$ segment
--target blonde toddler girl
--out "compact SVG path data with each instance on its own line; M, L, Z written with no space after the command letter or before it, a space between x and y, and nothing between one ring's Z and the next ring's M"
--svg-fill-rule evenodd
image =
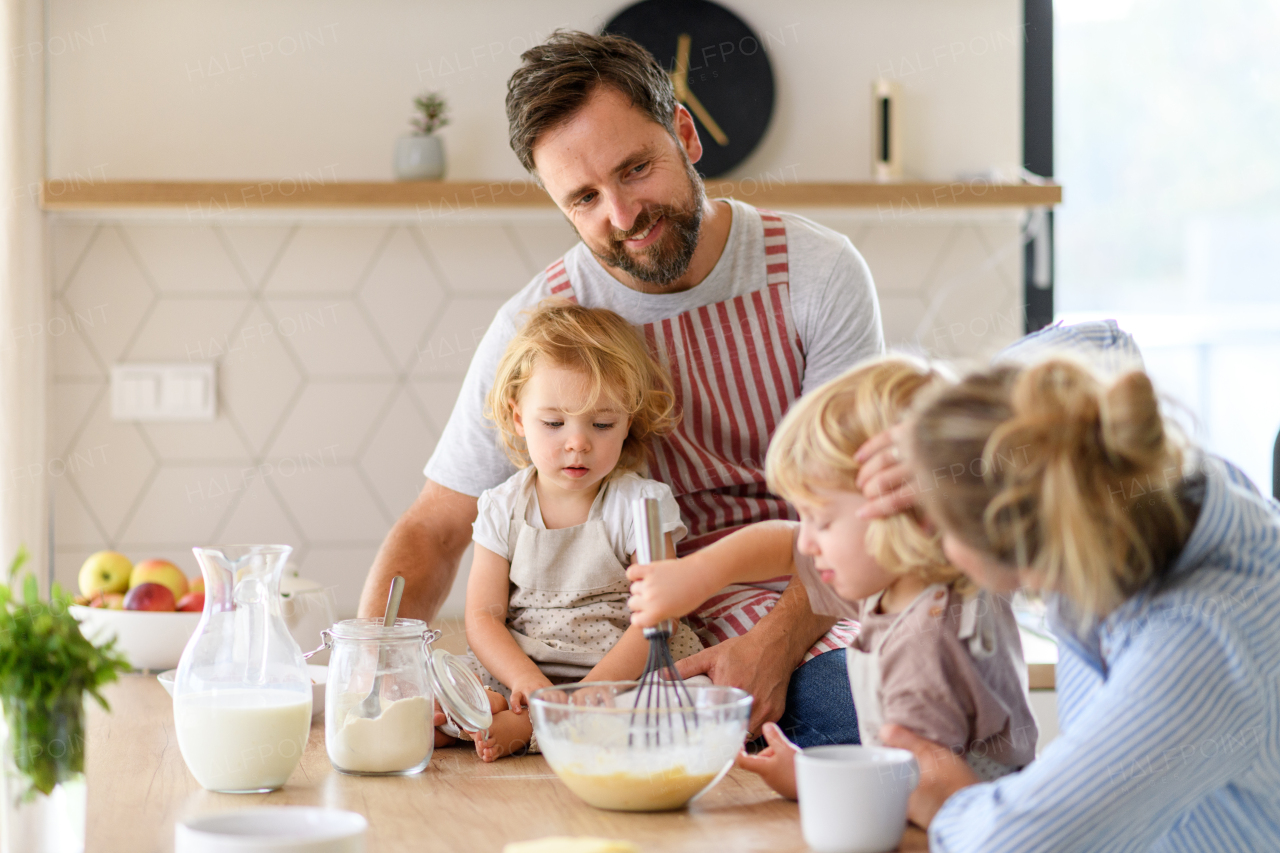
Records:
M495 375L486 414L496 425L503 446L519 471L504 483L481 494L473 530L474 556L467 589L466 630L474 670L494 692L490 702L496 711L489 738L475 741L478 753L486 762L536 744L527 704L531 692L557 682L634 680L644 669L649 644L629 617L625 568L634 557L639 532L632 523L637 498L658 499L668 555L686 531L669 486L643 477L648 442L671 431L676 419L670 381L633 328L614 312L550 300L538 307L509 345ZM680 659L701 650L701 642L683 623L671 641L672 655Z

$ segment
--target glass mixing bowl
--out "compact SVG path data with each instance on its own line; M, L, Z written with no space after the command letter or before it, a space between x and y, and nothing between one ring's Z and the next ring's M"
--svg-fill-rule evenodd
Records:
M540 689L529 696L533 722L540 749L554 772L580 798L597 808L626 811L661 811L679 809L714 786L730 768L745 739L752 699L746 691L731 687L687 685L693 706L660 705L650 708L637 681L567 684Z

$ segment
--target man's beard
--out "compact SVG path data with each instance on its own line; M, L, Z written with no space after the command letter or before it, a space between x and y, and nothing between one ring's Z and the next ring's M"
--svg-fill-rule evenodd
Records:
M591 249L596 258L605 265L621 270L636 279L653 285L668 286L685 274L697 247L705 197L705 190L700 177L685 156L684 160L689 183L688 201L682 206L660 205L645 208L637 217L632 229L625 234L617 233L611 236L606 251L601 252ZM664 218L663 231L655 242L636 253L626 248L623 242L626 238L642 233L660 218Z

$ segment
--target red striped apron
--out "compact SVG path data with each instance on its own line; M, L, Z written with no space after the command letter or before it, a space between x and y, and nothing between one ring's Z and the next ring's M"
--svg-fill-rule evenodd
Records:
M769 519L796 519L791 506L767 490L763 468L768 441L791 404L800 396L806 356L791 311L786 229L778 213L759 210L764 232L766 287L640 327L651 351L670 371L681 418L673 433L650 447L650 477L670 485L690 534L677 547L683 557L744 525ZM713 643L744 634L773 608L789 578L784 577L761 585L728 587L710 600L689 621L706 642ZM811 648L805 659L849 644L857 630L851 623L841 622ZM550 294L577 301L563 258L545 270Z

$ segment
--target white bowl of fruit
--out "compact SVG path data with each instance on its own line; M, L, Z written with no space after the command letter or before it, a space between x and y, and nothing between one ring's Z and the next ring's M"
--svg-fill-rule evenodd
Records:
M163 670L176 667L187 642L198 624L204 603L203 579L199 577L189 580L176 565L165 560L144 560L135 565L118 552L102 551L90 556L81 567L79 578L80 595L70 611L80 621L83 634L93 643L103 643L115 636L117 648L123 652L133 667L139 670Z

